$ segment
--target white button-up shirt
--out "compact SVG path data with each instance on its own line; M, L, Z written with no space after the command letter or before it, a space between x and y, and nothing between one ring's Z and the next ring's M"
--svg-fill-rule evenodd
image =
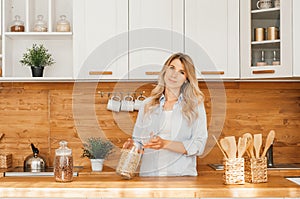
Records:
M182 154L163 149L158 150L150 149L145 149L140 168L140 176L197 176L197 170L196 166L197 162L197 157L203 153L207 138L207 131L206 114L203 102L197 107L198 113L198 118L190 124L188 122L183 115L181 109L182 96L181 94L178 100L174 105L171 118L172 126L171 124L170 140L175 141L182 142L188 154ZM160 100L160 105L153 110L150 114L148 113L144 114L144 104L148 102L151 99L146 99L139 111L133 133L133 139L137 139L146 142L150 137L150 133L153 133L159 136L161 125L161 121L164 121L163 107L165 102L165 98L163 95ZM162 163L161 157L167 158Z

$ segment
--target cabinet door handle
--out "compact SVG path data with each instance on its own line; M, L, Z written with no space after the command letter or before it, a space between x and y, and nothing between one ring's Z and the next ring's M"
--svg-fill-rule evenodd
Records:
M201 74L204 75L224 75L224 71L201 71Z
M148 71L144 73L147 75L159 75L160 73L161 72L153 71Z
M114 73L111 71L91 71L90 70L89 75L111 75Z
M255 70L251 72L254 74L271 74L275 73L275 70Z

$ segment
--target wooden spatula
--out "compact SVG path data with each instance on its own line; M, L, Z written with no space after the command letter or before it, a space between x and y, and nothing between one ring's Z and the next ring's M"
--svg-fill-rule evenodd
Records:
M225 158L229 158L228 157L224 150L220 145L218 141L214 135L212 135L212 136L216 142L217 145L221 151Z
M247 148L247 139L243 137L242 138L240 137L238 141L238 158L241 158L244 154Z
M252 134L248 133L244 133L246 134L243 134L243 139L244 137L247 141L247 151L250 155L251 158L255 158L255 156L253 150L253 139Z
M262 143L262 134L254 134L254 138L253 145L254 143L255 154L256 158L260 158L260 151Z
M275 137L275 131L273 130L271 130L268 135L266 139L265 147L264 148L263 152L261 156L262 158L265 157L265 156L267 152L267 151L273 142Z
M228 136L224 138L224 139L228 141L229 147L229 152L228 150L229 156L229 158L236 158L237 147L236 144L236 140L234 136Z
M221 140L220 138L220 144L222 148L226 154L226 157L229 158L229 154L230 156L229 151L229 145L228 141L222 138Z

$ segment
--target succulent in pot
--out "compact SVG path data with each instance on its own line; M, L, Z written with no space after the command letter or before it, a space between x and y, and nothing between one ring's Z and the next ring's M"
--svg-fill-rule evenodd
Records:
M87 139L87 140L83 145L83 152L82 157L88 157L91 161L92 170L95 171L102 171L103 165L104 160L108 157L108 155L112 153L113 149L113 144L108 140L103 138L97 137L91 137Z
M50 54L43 44L33 44L32 48L28 49L27 50L23 55L22 60L21 58L20 62L22 65L31 67L33 77L42 77L43 75L43 73L44 67L53 65L55 63L53 57L52 59L52 54Z

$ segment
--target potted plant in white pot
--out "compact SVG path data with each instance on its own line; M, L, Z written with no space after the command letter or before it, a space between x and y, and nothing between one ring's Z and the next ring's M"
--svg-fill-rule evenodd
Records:
M24 53L22 58L20 61L20 62L22 65L31 67L33 77L42 77L43 75L44 67L53 65L55 63L53 58L52 57L52 56L48 51L42 44L38 45L37 44L33 44L32 48L28 49L27 49L26 53Z
M113 148L113 144L108 140L103 138L97 137L91 137L87 139L86 143L83 144L83 152L82 157L87 157L90 159L93 172L94 171L102 171L103 167L103 163L107 156L112 153Z

